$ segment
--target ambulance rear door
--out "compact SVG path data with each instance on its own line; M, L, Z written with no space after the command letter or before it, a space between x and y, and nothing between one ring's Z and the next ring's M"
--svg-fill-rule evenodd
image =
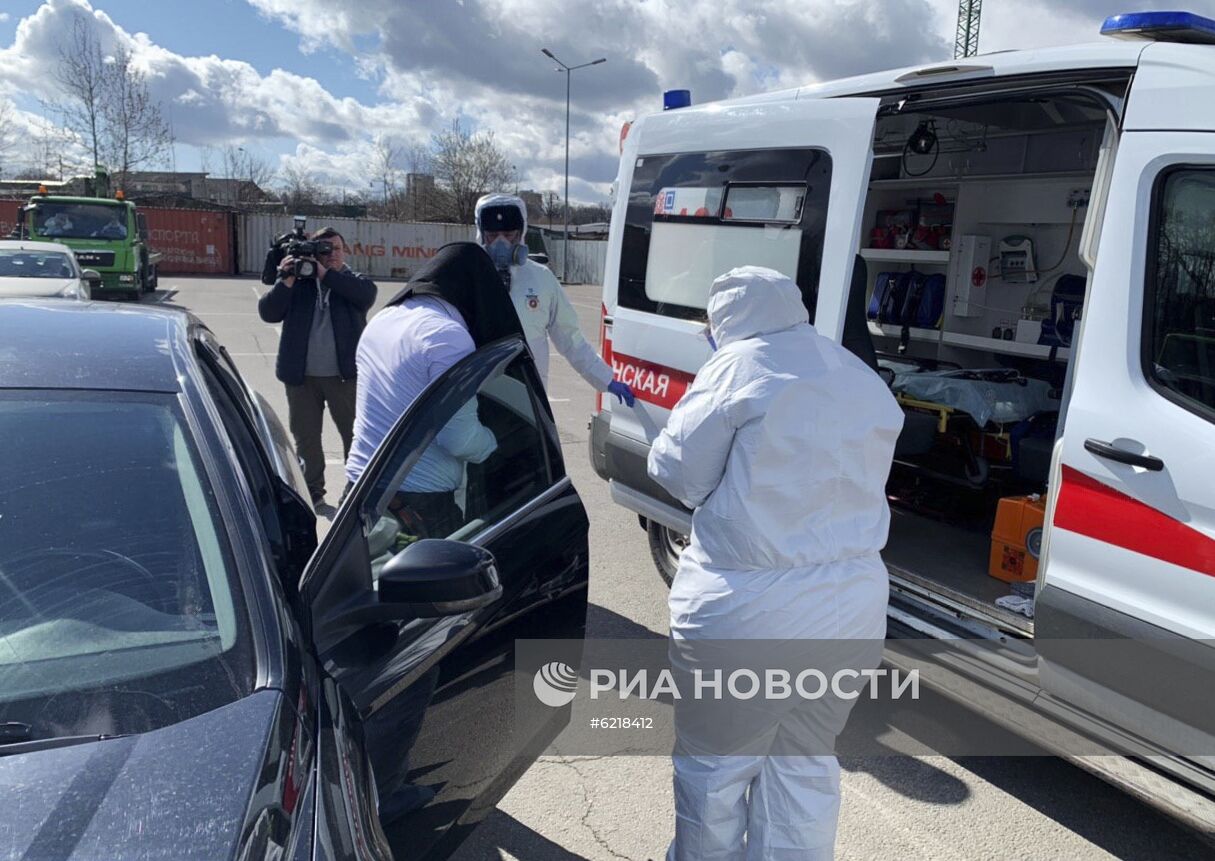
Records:
M1215 217L1215 46L1159 45L1146 48L1130 93L1110 177L1093 269L1081 314L1072 391L1052 472L1050 521L1036 604L1035 637L1044 689L1057 699L1182 756L1215 755L1210 692L1215 680Z
M633 126L626 141L611 229L605 293L605 352L619 378L633 387L639 400L633 409L603 402L611 411L611 434L651 443L711 350L704 334L708 291L714 278L739 265L765 265L795 277L822 333L839 338L872 157L872 142L878 99L850 98L712 104L645 117Z

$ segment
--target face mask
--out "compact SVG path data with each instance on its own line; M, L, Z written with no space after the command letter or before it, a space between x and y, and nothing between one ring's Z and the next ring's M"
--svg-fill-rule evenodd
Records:
M514 245L504 238L500 237L486 247L486 249L497 268L502 269L508 267L513 263L514 251Z
M525 243L512 243L501 237L485 247L498 269L510 266L522 266L527 262L529 250Z

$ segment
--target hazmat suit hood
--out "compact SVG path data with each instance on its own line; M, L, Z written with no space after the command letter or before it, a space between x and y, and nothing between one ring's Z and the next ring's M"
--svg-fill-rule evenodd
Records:
M772 269L754 266L743 266L731 270L715 279L710 291L707 308L711 333L719 348L734 342L783 331L797 325L809 323L809 316L798 287L790 278Z
M479 244L471 242L456 242L442 246L431 260L418 271L406 287L390 300L389 306L399 305L411 297L429 295L442 298L459 311L477 348L502 338L510 336L526 337L509 295L490 257Z
M484 195L478 200L475 206L475 222L477 226L476 241L483 246L484 240L481 224L482 220L482 211L487 207L512 206L520 212L523 224L520 239L520 244L524 244L527 231L527 209L522 199L515 195L497 193Z

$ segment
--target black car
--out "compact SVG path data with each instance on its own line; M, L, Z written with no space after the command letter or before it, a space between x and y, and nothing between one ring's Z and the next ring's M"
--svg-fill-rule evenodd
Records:
M447 856L493 806L569 719L567 709L526 717L515 706L514 655L518 638L583 638L587 603L587 517L564 469L551 412L524 342L512 339L488 345L450 369L402 417L348 496L321 544L289 441L268 407L246 388L225 351L200 321L178 310L85 303L0 302L0 856L27 859L426 858ZM497 448L482 464L468 464L460 527L447 536L422 537L388 504L458 409L471 401Z

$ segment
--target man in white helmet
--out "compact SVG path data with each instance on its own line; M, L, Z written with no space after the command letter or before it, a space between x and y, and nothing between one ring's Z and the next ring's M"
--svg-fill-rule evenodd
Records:
M746 265L715 279L708 298L709 340L715 351L676 406L648 456L648 475L693 511L691 542L682 554L669 597L672 657L748 653L744 640L779 641L783 657L831 656L840 666L857 672L878 667L886 628L888 575L879 553L887 539L890 515L884 489L904 416L888 388L873 371L844 348L814 331L796 283L774 270ZM783 714L755 708L740 727L681 722L677 703L675 773L676 834L667 858L671 861L819 861L832 858L839 804L839 769L833 743L845 723L853 702L839 698Z
M609 392L632 408L635 396L629 386L613 379L613 369L602 360L580 331L576 313L555 276L548 268L528 258L528 250L524 240L527 228L525 203L518 196L504 194L489 194L478 199L475 211L478 239L490 255L508 289L542 380L547 387L549 364L548 341L550 337L558 350L584 379L598 391Z

